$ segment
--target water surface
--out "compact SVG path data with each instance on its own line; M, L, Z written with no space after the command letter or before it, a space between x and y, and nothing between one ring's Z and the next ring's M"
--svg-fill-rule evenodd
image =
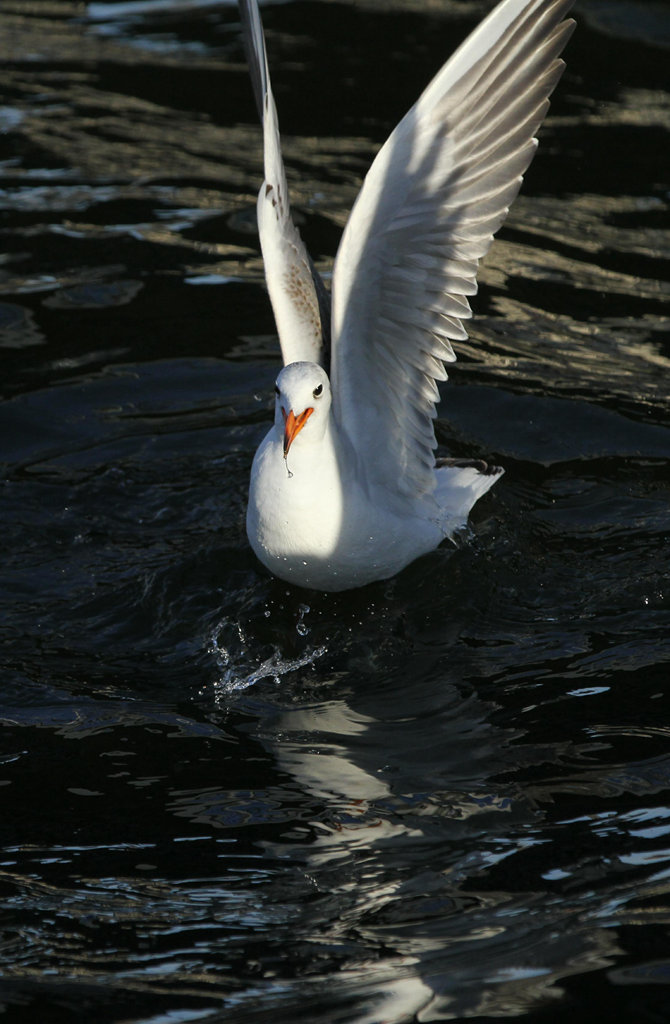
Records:
M253 221L262 150L234 6L204 2L53 3L11 1L2 4L0 349L2 737L0 752L2 937L0 999L5 1020L144 1022L228 1021L387 1022L510 1018L592 1021L594 1005L613 1022L665 1020L670 972L670 663L669 194L668 6L653 1L578 0L568 65L523 191L482 270L475 320L443 391L438 440L453 455L492 457L507 468L500 485L476 507L469 536L420 560L392 581L342 596L298 591L272 580L254 560L243 533L247 482L252 455L270 421L278 352ZM371 3L269 4L264 14L296 217L319 268L327 276L348 211L376 149L444 59L489 6L476 1Z

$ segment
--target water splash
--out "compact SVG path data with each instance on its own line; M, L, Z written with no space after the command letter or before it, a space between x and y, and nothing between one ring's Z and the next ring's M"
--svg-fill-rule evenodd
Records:
M208 652L213 655L222 674L214 684L215 693L218 697L244 690L264 679L272 679L277 685L286 674L312 665L327 652L326 644L306 649L293 657L287 657L277 645L264 643L250 636L240 622L224 617L216 626L209 640ZM305 616L309 611L309 606L300 604L299 617L295 627L298 637L304 637L310 632L304 621ZM270 614L267 609L264 614L267 618Z
M296 624L296 631L298 635L303 637L309 634L310 629L305 622L305 616L309 613L310 609L309 605L303 604L299 604L299 615L298 621Z

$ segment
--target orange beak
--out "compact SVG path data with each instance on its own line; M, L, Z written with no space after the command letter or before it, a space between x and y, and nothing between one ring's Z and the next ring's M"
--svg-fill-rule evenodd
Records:
M284 439L283 450L284 458L286 458L291 445L295 438L303 427L314 410L312 407L307 408L296 418L292 410L287 414L283 407L281 409L284 422Z

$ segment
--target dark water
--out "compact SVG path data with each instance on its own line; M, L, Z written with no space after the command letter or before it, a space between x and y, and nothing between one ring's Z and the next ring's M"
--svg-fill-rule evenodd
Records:
M424 558L390 583L335 597L292 590L269 579L250 555L243 527L248 469L268 422L278 354L253 224L262 153L234 7L203 2L81 4L4 0L0 12L0 231L2 655L0 1018L46 1022L392 1022L523 1017L529 1020L658 1022L670 1020L670 334L670 53L670 8L652 0L578 0L569 63L522 196L483 269L475 323L444 391L439 439L452 454L494 456L508 473L476 510L469 539ZM348 208L376 147L487 4L465 0L407 4L287 3L264 11L296 214L318 266L327 273Z

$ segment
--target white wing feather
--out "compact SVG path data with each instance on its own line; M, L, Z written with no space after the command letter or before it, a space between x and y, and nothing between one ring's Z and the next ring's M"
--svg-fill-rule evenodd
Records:
M291 216L286 177L282 156L277 114L270 81L263 31L256 0L239 0L249 67L263 129L264 147L264 181L258 196L257 217L267 285L279 335L284 364L304 360L320 363L324 361L324 336L329 334L329 301L324 289ZM325 317L325 331L321 326Z
M384 486L392 498L418 497L434 490L435 404L440 398L434 381L447 379L443 363L455 360L450 341L467 337L461 321L472 316L467 297L476 293L478 265L504 220L537 146L534 136L548 109L548 98L565 67L558 57L575 25L563 19L574 0L503 0L446 63L380 150L363 184L338 250L333 277L332 357L331 374L336 419L349 437L370 483Z

